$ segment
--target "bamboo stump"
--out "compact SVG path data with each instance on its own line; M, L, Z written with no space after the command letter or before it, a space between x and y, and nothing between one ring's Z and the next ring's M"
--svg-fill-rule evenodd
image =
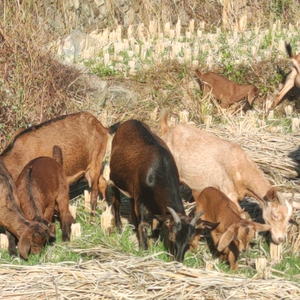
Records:
M71 234L70 239L71 241L75 241L77 239L81 237L81 227L80 223L73 223L75 224L71 224Z
M0 234L0 248L6 250L8 249L8 239L6 235L7 234Z
M270 245L270 252L271 260L275 263L279 263L282 259L282 244L277 245L271 242Z

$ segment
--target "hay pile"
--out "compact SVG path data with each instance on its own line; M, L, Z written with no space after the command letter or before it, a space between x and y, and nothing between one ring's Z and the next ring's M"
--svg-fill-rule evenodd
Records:
M87 250L73 249L79 254L85 254L92 255L95 259L78 263L64 262L57 264L47 264L36 266L1 265L0 286L0 299L119 299L215 299L258 299L262 300L273 299L300 299L300 286L290 282L277 279L267 280L257 280L227 275L221 273L189 268L175 262L167 263L161 262L150 256L141 258L119 253L110 248L100 246L93 249Z

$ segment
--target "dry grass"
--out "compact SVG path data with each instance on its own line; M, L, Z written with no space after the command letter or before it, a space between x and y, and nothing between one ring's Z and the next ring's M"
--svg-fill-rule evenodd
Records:
M4 142L10 134L20 127L44 121L59 115L76 111L83 108L85 103L84 98L85 93L84 88L77 81L80 73L76 68L64 65L55 59L52 49L46 49L46 43L53 38L50 33L45 31L42 26L37 25L33 16L25 13L19 6L13 6L14 8L7 12L0 20L0 71L1 75L0 82L0 123L1 127L0 142ZM13 25L18 23L18 27Z
M280 299L298 299L300 295L300 286L287 281L276 279L267 280L259 279L249 279L239 276L227 275L217 272L189 268L174 262L164 263L151 256L140 258L126 254L119 253L111 248L100 246L90 250L73 249L77 254L89 254L95 259L77 263L64 262L56 264L47 264L31 267L27 266L1 265L0 286L0 293L1 299L115 299L211 299L215 300L222 299L255 299L259 300Z

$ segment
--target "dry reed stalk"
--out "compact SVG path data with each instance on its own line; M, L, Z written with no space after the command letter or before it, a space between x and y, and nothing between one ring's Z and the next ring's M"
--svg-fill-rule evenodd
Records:
M294 283L274 277L272 280L248 279L241 276L227 275L219 272L203 270L203 268L193 269L175 262L165 263L157 260L154 256L138 257L120 253L111 248L100 246L92 249L72 249L79 255L92 255L95 259L83 262L64 262L56 264L47 264L31 266L0 265L1 270L0 279L0 293L1 299L47 299L160 299L187 299L191 300L208 299L237 299L241 300L246 299L266 300L271 299L300 299L300 287Z

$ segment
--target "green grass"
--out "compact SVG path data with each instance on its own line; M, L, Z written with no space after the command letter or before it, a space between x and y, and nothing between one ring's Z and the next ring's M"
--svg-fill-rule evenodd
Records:
M11 258L6 250L0 250L2 264L25 265L32 266L45 263L74 262L84 261L94 259L93 254L79 254L72 249L90 249L101 245L113 249L118 252L143 257L151 255L162 261L166 262L170 261L170 257L166 250L164 243L160 240L155 244L150 242L148 251L141 251L138 249L136 235L133 230L133 226L128 224L123 225L122 232L114 232L109 235L104 234L100 225L100 217L101 211L97 209L97 214L91 225L89 213L83 210L82 199L78 201L78 210L76 222L81 223L82 237L73 242L62 242L59 222L56 219L56 240L53 244L45 246L40 255L36 255L30 254L27 261L19 258ZM195 268L201 268L205 267L205 261L209 261L215 263L215 269L228 274L240 274L251 279L257 272L254 267L255 258L262 257L266 252L268 261L270 261L269 252L269 246L262 236L258 240L254 240L249 251L239 256L240 266L237 271L231 271L227 263L221 261L217 262L216 259L210 251L206 241L201 239L197 250L187 251L183 264L188 267ZM272 269L271 273L278 277L300 283L300 256L285 251L283 260L277 264L271 265Z

